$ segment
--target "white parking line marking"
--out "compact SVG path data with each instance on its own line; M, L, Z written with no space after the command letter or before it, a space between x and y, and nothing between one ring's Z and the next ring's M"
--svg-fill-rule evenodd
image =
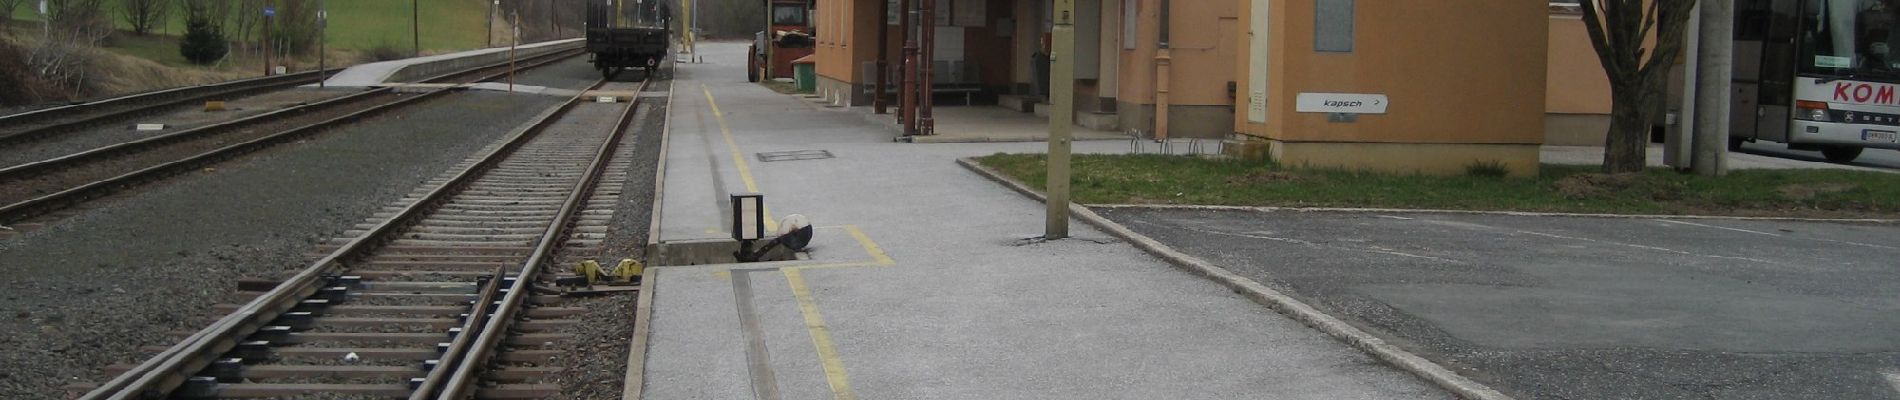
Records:
M1655 221L1676 224L1702 227L1748 233L1777 237L1790 237L1788 236L1774 233L1711 225L1664 219L1655 219ZM1875 248L1893 250L1900 250L1900 247L1895 247L1822 238L1804 237L1796 236L1792 238L1824 242L1836 243Z
M1896 392L1900 392L1900 370L1888 370L1881 373L1886 379L1890 386L1895 389Z
M1748 233L1777 237L1784 236L1779 234L1727 227L1702 224L1688 222L1663 219L1655 219L1655 221L1667 223L1703 227L1717 229Z
M1380 247L1366 248L1361 248L1324 244L1298 239L1270 236L1266 235L1261 232L1231 233L1185 226L1172 226L1177 228L1202 233L1226 236L1251 238L1289 243L1312 247L1390 255L1452 263L1463 263L1462 261L1425 255L1414 254L1389 250ZM1144 221L1137 221L1137 223L1153 225L1161 225Z

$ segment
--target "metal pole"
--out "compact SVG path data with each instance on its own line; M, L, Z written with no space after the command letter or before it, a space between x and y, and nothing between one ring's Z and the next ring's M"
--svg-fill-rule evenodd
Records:
M493 40L493 27L496 11L498 8L500 0L493 0L487 14L485 43L484 48L489 48L494 47Z
M327 44L327 8L324 0L318 0L319 9L318 13L319 35L319 51L318 80L320 89L327 88L325 74L326 74Z
M1683 59L1683 66L1680 70L1682 86L1680 93L1675 99L1681 103L1677 107L1677 117L1672 125L1665 130L1663 158L1663 163L1679 171L1692 171L1694 141L1692 137L1696 123L1696 101L1697 94L1695 89L1700 51L1699 43L1701 20L1701 6L1699 1L1692 9L1687 22L1688 26L1697 27L1686 31L1682 49Z
M412 41L414 48L413 53L413 57L420 57L419 26L419 0L411 0L412 4Z
M935 5L937 0L922 0L921 8L922 13L919 21L922 46L922 50L919 56L918 89L919 99L917 129L917 135L934 135L934 120L933 116L934 100L934 75L935 41L937 27L935 19Z
M908 136L917 134L917 127L915 121L915 115L917 92L916 68L918 48L917 34L914 32L916 12L913 0L901 0L900 5L901 13L900 30L905 37L905 44L902 53L903 59L900 66L900 83L901 89L899 106L900 122L903 126L904 135Z
M889 0L877 0L878 2L877 46L875 66L876 70L876 82L873 94L874 114L886 114L888 105L886 93L888 77L887 69L889 24L884 20L890 13Z
M1048 146L1047 197L1047 214L1045 238L1051 240L1067 238L1069 234L1070 173L1071 135L1074 107L1073 79L1075 64L1075 29L1074 24L1075 0L1055 0L1055 9L1053 33L1053 49L1050 55L1052 66L1051 94L1053 98Z
M1698 175L1719 176L1726 174L1726 148L1729 136L1730 102L1730 84L1732 75L1734 3L1726 1L1704 1L1700 3L1699 51L1695 86L1696 90L1693 169Z

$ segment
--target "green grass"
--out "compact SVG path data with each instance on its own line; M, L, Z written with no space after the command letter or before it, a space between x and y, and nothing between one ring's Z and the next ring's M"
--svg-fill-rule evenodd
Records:
M1875 172L1840 170L1737 170L1724 177L1704 177L1660 169L1625 175L1600 175L1594 166L1544 165L1538 176L1530 178L1396 175L1330 170L1295 169L1266 163L1165 155L1077 155L1073 163L1072 198L1084 204L1190 204L1307 207L1353 207L1648 214L1701 214L1762 216L1851 217L1900 217L1900 175ZM1044 155L999 154L980 158L979 162L1038 189L1046 188L1046 167Z
M409 49L412 41L410 2L401 0L325 0L331 21L326 36L330 46L343 49L366 50L386 43ZM486 39L486 22L488 2L484 0L424 0L419 3L421 17L419 34L423 49L438 52L465 50L482 47ZM184 27L184 14L175 9L167 17L167 23L153 34L175 37L182 34ZM38 21L39 17L34 8L37 2L28 1L12 14L13 18L24 21ZM119 29L130 29L118 10L124 3L114 0L107 0L108 14Z

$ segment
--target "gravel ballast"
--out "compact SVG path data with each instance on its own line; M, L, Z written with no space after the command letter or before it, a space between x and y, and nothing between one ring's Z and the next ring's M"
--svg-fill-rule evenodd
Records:
M560 330L576 337L562 344L563 353L552 361L552 366L563 368L563 372L553 378L563 389L554 399L593 399L620 398L624 387L628 353L635 317L637 292L568 301L562 306L587 308L578 324ZM615 210L600 254L594 256L604 262L630 257L643 260L654 194L654 169L658 161L668 99L663 96L643 99L622 146L634 146L624 188L615 204ZM648 88L648 93L665 93L670 86L670 81L660 80ZM624 74L617 81L633 80Z
M0 153L0 166L9 166L43 160L114 144L147 138L245 117L356 93L352 90L325 90L293 88L227 100L228 111L207 112L202 109L202 103L171 107L157 114L131 118L123 122L81 128L73 131L53 134L47 138L11 147ZM160 131L137 131L131 128L138 123L152 123L165 124L167 129Z
M0 345L12 350L0 355L0 398L49 398L70 383L104 381L103 366L142 360L138 345L170 345L175 339L164 332L197 330L213 314L208 307L236 290L236 278L303 268L304 255L317 241L340 234L379 209L562 99L555 97L474 92L453 94L395 114L378 117L143 188L140 192L93 204L90 210L0 243L0 266L15 274L4 283Z

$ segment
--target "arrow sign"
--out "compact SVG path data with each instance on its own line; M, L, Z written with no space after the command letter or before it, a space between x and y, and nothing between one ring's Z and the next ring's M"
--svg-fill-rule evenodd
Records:
M1388 96L1381 94L1325 93L1299 93L1296 99L1296 111L1304 113L1339 113L1362 114L1386 114L1389 101Z

